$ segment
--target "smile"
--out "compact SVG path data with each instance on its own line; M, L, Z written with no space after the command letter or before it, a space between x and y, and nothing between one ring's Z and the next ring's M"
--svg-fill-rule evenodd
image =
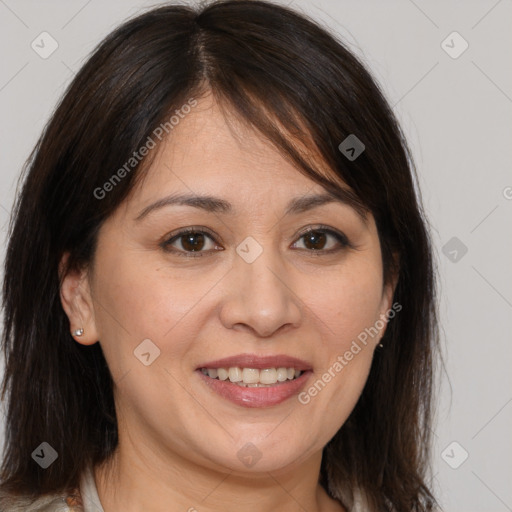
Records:
M216 379L222 381L228 381L243 387L268 387L281 384L288 381L294 380L302 374L301 370L296 369L292 367L267 368L263 369L234 367L224 368L201 368L202 373L212 379Z
M213 397L220 397L242 407L257 408L270 407L281 403L300 393L313 373L312 365L303 359L284 354L266 355L245 353L201 363L197 366L195 372L207 387L207 392Z

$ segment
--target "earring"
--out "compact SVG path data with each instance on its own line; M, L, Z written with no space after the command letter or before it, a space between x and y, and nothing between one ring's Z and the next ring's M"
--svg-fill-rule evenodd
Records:
M84 329L82 328L80 328L72 332L72 335L79 337L83 335L84 333Z
M378 346L379 348L383 348L385 346L381 343L379 343Z

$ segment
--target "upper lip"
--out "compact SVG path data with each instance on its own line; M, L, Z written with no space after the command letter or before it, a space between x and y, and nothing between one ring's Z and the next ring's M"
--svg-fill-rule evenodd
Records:
M260 369L285 367L286 368L292 367L298 370L303 371L311 370L312 368L310 364L303 360L292 356L282 354L261 356L256 354L241 354L203 363L199 365L197 369L206 368L226 368L235 367Z

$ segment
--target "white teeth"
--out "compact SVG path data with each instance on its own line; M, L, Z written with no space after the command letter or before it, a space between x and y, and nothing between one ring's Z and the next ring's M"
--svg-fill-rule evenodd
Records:
M286 381L288 378L287 369L283 367L277 369L277 381L282 382Z
M217 375L218 379L223 381L228 379L229 375L229 371L224 368L219 368L217 371Z
M231 367L229 368L202 368L201 372L211 378L223 381L228 380L233 383L237 384L244 387L263 387L285 382L299 377L303 372L292 367L288 368L283 367L260 369L249 368Z
M230 367L229 370L229 380L234 383L239 382L243 380L242 371L239 367Z
M245 384L255 384L259 382L260 380L260 370L256 369L248 368L243 368L242 373L242 379Z
M268 368L270 369L265 369L261 370L260 375L260 382L263 384L275 384L277 381L277 370L274 368Z

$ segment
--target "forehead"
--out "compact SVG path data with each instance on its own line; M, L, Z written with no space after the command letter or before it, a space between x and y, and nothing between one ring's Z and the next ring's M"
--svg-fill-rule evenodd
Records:
M236 213L240 207L259 204L263 208L284 203L289 211L295 213L312 201L323 202L318 196L326 196L327 190L302 172L263 136L233 116L227 115L209 95L199 100L197 106L181 120L156 150L156 154L145 174L136 193L137 205L147 205L159 199L168 200L167 195L171 195L173 204L202 205L206 210ZM341 201L348 207L354 206L349 188L337 176L337 180L349 193ZM215 201L210 198L223 199L224 204L212 205ZM321 171L332 177L332 171L325 170ZM210 199L202 200L207 195Z
M280 184L287 186L292 183L298 186L310 187L315 183L300 172L268 141L260 134L232 116L227 117L210 95L197 101L198 105L175 126L159 148L158 153L148 173L155 175L156 180L178 179L200 181L202 185L224 187L231 191L234 183L241 187L244 182L254 188L258 185Z

